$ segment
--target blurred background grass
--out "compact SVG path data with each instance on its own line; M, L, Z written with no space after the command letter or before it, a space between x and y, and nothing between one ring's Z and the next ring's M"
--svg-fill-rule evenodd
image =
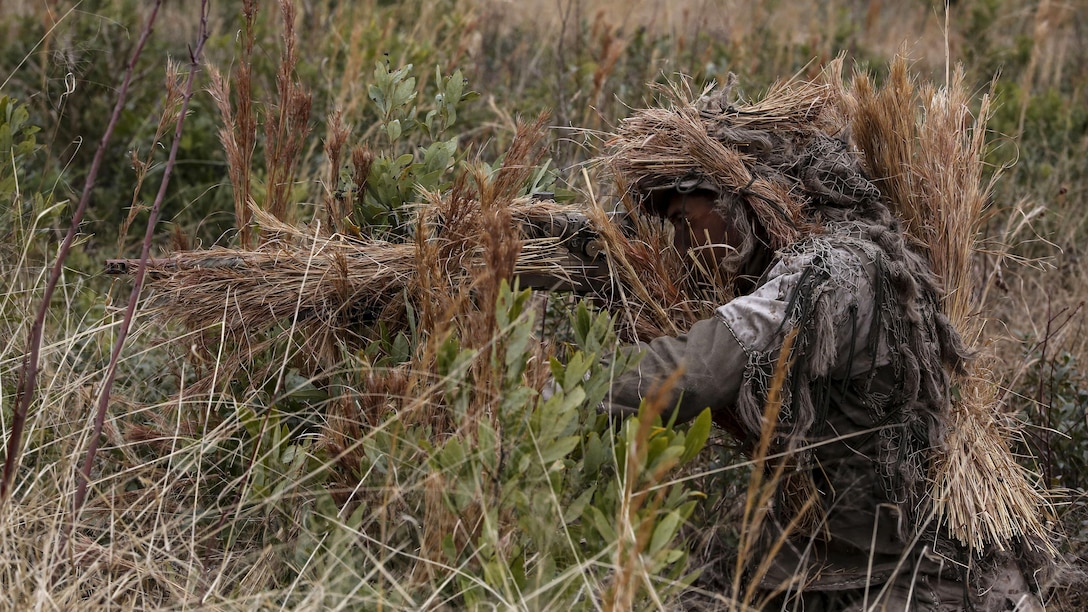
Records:
M972 89L996 94L988 161L1003 172L988 213L986 236L995 248L978 256L978 277L993 321L989 329L1000 358L1005 401L1029 426L1020 448L1055 496L1070 568L1081 567L1088 542L1088 514L1082 493L1088 485L1088 338L1084 330L1085 261L1088 227L1088 0L959 0L948 7L933 1L832 0L754 1L732 0L523 0L297 1L297 64L293 77L313 98L290 198L292 219L309 220L327 196L348 184L331 180L324 148L334 112L350 127L349 141L395 157L419 154L433 140L419 130L392 138L386 118L368 96L379 65L394 70L410 65L421 109L439 94L443 79L460 69L469 92L444 137L456 137L457 159L496 161L512 141L517 118L550 112L548 153L556 190L574 194L586 188L582 172L601 136L633 109L654 103L649 85L683 73L699 84L739 75L741 96L756 98L776 79L816 75L824 63L844 52L851 63L880 75L897 52L911 58L917 76L944 83L950 63L963 63ZM0 374L5 434L28 322L41 286L116 98L116 89L149 8L142 0L0 0L0 94L27 108L25 125L38 127L31 150L7 154L1 179L17 177L17 187L0 190L8 208L0 224L0 269L8 279L1 311L6 331ZM33 533L52 533L61 520L57 513L70 487L97 376L105 366L116 317L112 302L118 289L100 274L105 258L138 255L138 237L122 231L128 219L142 225L153 189L134 189L144 181L156 186L170 140L159 131L168 61L187 62L199 18L196 3L169 2L135 70L135 78L54 308L47 322L46 380L28 447L32 448L17 511L8 509L0 541L29 559L49 557L35 546ZM219 132L223 122L210 95L203 90L193 99L154 245L159 249L237 245L233 195ZM172 332L149 328L129 347L114 412L152 413L192 376L178 360L152 351ZM262 123L274 112L284 30L277 5L266 1L253 24L254 50L249 60L256 111ZM205 62L236 75L245 36L239 3L214 5ZM127 515L120 498L141 489L143 450L115 434L100 476L132 473L119 488L103 486L116 521ZM86 600L87 581L51 590L48 577L7 568L3 581L25 590L10 603L35 601L34 587L61 607ZM103 549L109 571L130 581L160 575L140 567L164 544L138 546L113 537ZM233 602L248 607L293 600L284 591L279 549L255 547L270 577L253 578L268 598ZM185 587L118 586L132 606L189 605ZM735 537L722 522L721 497L713 497L692 519L703 522L703 543ZM193 537L184 540L207 569L233 550ZM231 604L229 589L203 581L218 606ZM255 198L261 200L266 167L254 164ZM264 160L274 139L258 137L253 159ZM229 470L201 486L230 490ZM233 429L207 442L230 448ZM284 473L306 472L290 458L282 458ZM223 457L243 456L243 441ZM202 89L210 86L206 71L197 80ZM187 555L171 553L171 563L182 563Z

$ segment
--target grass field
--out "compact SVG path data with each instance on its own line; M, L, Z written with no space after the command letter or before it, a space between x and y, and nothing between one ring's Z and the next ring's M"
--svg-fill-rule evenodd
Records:
M1088 0L958 0L949 7L927 0L642 1L528 0L216 2L203 21L199 2L0 0L0 451L5 460L0 516L0 609L421 609L425 608L620 609L700 605L739 610L757 604L737 586L730 557L745 546L751 467L705 420L683 429L653 428L649 413L615 431L593 410L608 388L600 358L617 339L611 320L584 305L511 291L496 280L519 249L498 203L532 190L554 192L564 204L616 198L593 160L618 120L656 101L652 85L687 75L697 85L738 76L741 96L754 100L779 78L814 77L836 56L882 81L895 54L907 56L916 79L941 85L961 63L975 111L985 93L994 99L984 161L996 178L972 268L1001 408L1024 426L1013 448L1050 499L1061 570L1051 586L1053 609L1080 610L1088 577L1088 334L1085 329L1088 164ZM445 251L420 239L421 255L372 310L339 318L303 317L302 295L269 292L249 302L190 303L170 321L155 315L155 295L130 296L135 279L104 274L106 259L276 242L292 249L327 249L314 227L415 246L404 222L429 201L457 237ZM478 251L489 253L488 266L464 270L453 264ZM546 402L536 396L548 376L567 383ZM470 219L457 202L479 200L486 213ZM314 267L295 270L305 288ZM195 289L179 285L167 302Z

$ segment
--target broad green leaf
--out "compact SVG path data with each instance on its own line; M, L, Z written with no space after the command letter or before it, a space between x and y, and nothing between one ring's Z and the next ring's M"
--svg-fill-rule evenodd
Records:
M439 453L439 457L440 466L445 470L452 470L456 471L465 462L465 450L461 442L458 438L450 438Z
M406 362L410 356L411 352L409 341L407 336L403 332L397 334L392 344L390 351L390 356L394 364L400 364Z
M579 445L580 438L576 436L570 436L565 438L561 438L540 449L540 459L545 470L550 470L554 462L567 456Z
M684 440L684 451L680 459L681 463L686 463L692 460L702 449L705 445L709 437L712 421L710 408L706 408L699 414L689 427Z
M464 84L465 80L461 70L457 68L448 80L448 84L446 88L446 95L448 103L452 105L460 101L462 97Z
M376 105L382 115L388 114L388 108L382 90L377 86L372 84L368 88L368 96Z
M553 356L549 358L549 367L553 381L561 381L564 377L565 365ZM555 392L560 392L560 389Z
M649 550L650 555L655 555L672 541L683 522L682 518L676 511L670 512L657 522L652 535Z
M570 524L582 517L585 507L591 500L596 490L596 485L592 485L588 488L568 505L563 514L563 520L565 524Z
M617 541L617 535L610 519L606 517L595 505L590 504L585 507L585 511L588 516L589 521L607 544L611 544Z
M393 97L393 108L406 105L414 99L416 95L415 89L417 80L413 77L409 77L397 84Z
M386 128L388 137L390 141L397 141L400 137L402 133L402 128L400 120L394 119L387 124Z
M497 466L497 454L498 440L496 432L486 420L481 420L478 427L477 436L478 452L480 457L480 461L487 470L494 472Z
M458 558L456 546L454 540L453 534L451 533L442 538L441 543L441 549L446 556L449 562L454 564L458 562Z
M647 471L668 470L675 468L680 464L680 458L684 451L683 445L669 445L659 448L655 447L655 451L649 457L645 468Z
M667 566L678 562L684 559L688 552L681 549L669 549L660 561L661 565ZM684 568L680 567L681 573Z
M609 449L601 439L597 432L590 432L587 437L584 449L583 464L583 470L587 477L596 478L599 473L601 467L610 457Z
M568 390L572 390L580 386L586 373L587 373L594 362L589 359L581 352L576 352L568 362L562 383L564 388Z

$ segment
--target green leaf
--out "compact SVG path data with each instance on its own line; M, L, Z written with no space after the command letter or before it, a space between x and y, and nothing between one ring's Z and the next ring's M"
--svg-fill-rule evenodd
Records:
M687 431L684 441L684 451L680 458L680 463L686 463L692 460L704 447L710 435L712 421L710 408L706 408L701 412L691 424Z
M553 381L560 381L564 379L565 365L553 356L549 358L549 367ZM555 392L561 392L561 388Z
M496 450L498 446L498 437L495 431L486 420L481 420L478 427L477 436L478 453L480 457L480 461L487 470L494 472L497 467L497 455Z
M671 549L666 552L664 556L660 561L661 565L665 566L673 564L684 559L687 553L686 551L679 549Z
M386 129L389 140L395 142L400 138L402 131L400 120L394 119L387 124Z
M583 516L585 508L591 500L596 490L596 485L592 485L569 504L563 514L563 521L566 525L572 523Z
M533 414L533 424L539 440L553 440L567 433L572 428L578 415L577 409L581 406L584 398L584 392L580 387L576 387L570 391L554 396Z
M584 349L586 347L592 325L592 319L588 308L584 302L580 302L573 316L572 325L576 343Z
M554 462L567 456L578 446L580 439L578 436L570 436L565 438L561 438L543 448L540 449L540 459L545 470L550 470Z
M450 378L449 383L457 383L464 374L465 367L475 358L476 352L470 349L461 350L459 340L456 335L451 333L443 342L438 349L436 357L436 365L439 375Z
M584 449L583 464L583 470L587 477L592 478L596 478L600 471L601 466L605 464L610 458L609 450L596 432L590 432L587 437Z
M668 513L665 517L658 522L653 531L649 548L649 553L654 556L672 541L683 522L682 518L677 512L673 511Z
M645 443L646 449L647 468L655 462L661 457L667 453L671 446L671 441L669 437L659 435L655 436L651 435L650 439ZM676 449L680 452L683 451L682 447Z
M661 444L655 441L651 441L652 452L648 457L646 468L649 471L655 471L661 469L667 470L672 469L679 465L680 461L680 457L684 451L683 445Z
M585 355L581 352L577 352L568 361L562 382L564 390L572 390L579 387L583 381L585 375L596 360L587 359Z
M609 519L604 516L600 509L593 505L587 505L585 509L589 521L607 544L615 543L618 537Z
M465 461L465 450L460 440L456 438L450 438L443 447L438 456L440 467L446 470L457 471Z
M375 104L378 108L380 113L384 116L388 113L388 109L383 92L377 85L372 84L368 88L368 96Z
M522 385L517 385L511 390L505 390L499 408L501 421L504 427L508 429L507 434L513 436L519 435L523 430L524 417L528 414L532 406L531 401L535 394L534 390Z
M393 106L398 107L406 105L414 99L416 95L415 89L417 80L413 77L409 77L397 84L393 98Z
M410 358L411 350L409 340L405 333L402 332L397 334L392 344L390 351L390 358L394 364L400 364L405 362Z
M452 564L456 564L458 560L455 543L454 542L453 534L447 534L441 541L441 548L447 559Z

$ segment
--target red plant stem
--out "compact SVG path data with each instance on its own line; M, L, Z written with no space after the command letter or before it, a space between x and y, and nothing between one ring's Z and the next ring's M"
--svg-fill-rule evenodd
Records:
M174 137L159 189L150 212L143 242L139 266L137 270L122 324L115 342L99 398L89 445L78 481L73 507L73 523L77 518L86 497L91 471L99 442L121 351L132 323L146 271L153 234L176 160L188 107L193 95L193 88L203 49L208 37L208 0L202 0L197 47L190 52L190 69L175 129Z
M68 231L59 249L28 338L28 350L24 357L12 421L12 427L8 440L2 478L0 482L0 508L6 502L11 491L21 449L26 417L36 389L41 344L45 317L68 254L88 205L106 149L121 115L137 62L152 31L162 0L156 0L127 66L112 115L102 136L86 178L83 190Z

